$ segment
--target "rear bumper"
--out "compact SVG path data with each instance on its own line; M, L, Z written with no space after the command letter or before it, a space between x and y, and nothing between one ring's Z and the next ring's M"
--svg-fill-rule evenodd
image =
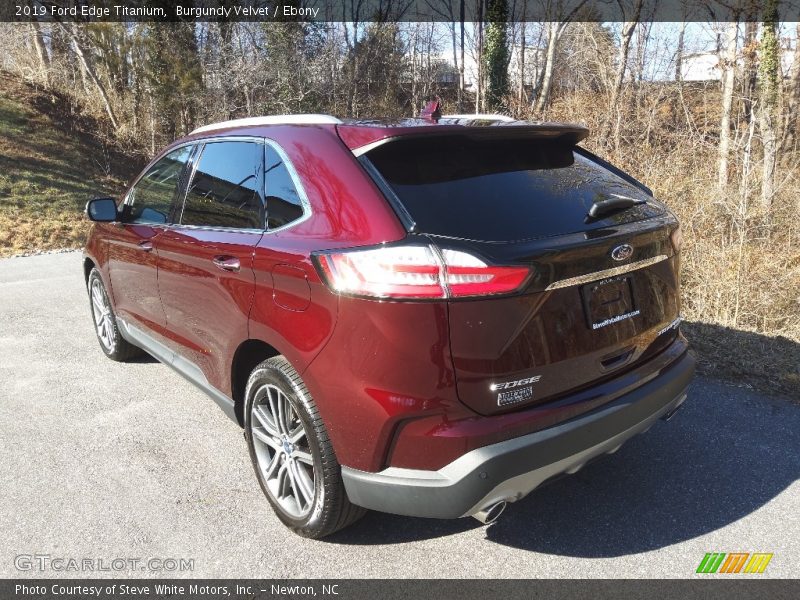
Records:
M562 473L574 473L590 460L603 454L614 452L628 439L650 428L656 420L675 411L686 398L686 391L695 371L695 359L687 352L656 378L596 410L547 429L470 451L437 471L431 471L390 467L377 473L370 473L342 466L342 475L349 498L356 505L383 512L420 517L453 518L471 515L497 502L519 500L547 480Z

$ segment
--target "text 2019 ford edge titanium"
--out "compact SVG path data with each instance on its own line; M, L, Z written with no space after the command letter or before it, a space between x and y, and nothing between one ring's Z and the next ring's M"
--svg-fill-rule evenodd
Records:
M96 222L86 246L84 268L100 348L113 360L125 360L143 349L203 389L244 429L258 481L280 519L299 534L319 538L352 523L367 509L414 516L449 518L471 515L487 522L549 478L574 471L677 410L685 398L695 364L679 331L679 227L674 216L640 183L577 145L588 133L581 126L519 122L492 116L441 118L434 116L398 121L344 121L321 115L240 119L201 128L162 151L136 179L121 202L100 198L87 204L87 215Z

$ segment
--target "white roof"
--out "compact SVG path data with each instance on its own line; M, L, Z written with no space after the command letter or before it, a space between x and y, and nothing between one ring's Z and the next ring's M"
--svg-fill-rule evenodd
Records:
M293 115L283 115L252 117L230 120L211 124L200 127L192 131L190 135L200 133L221 129L234 127L238 127L287 124L338 124L342 121L333 116L321 114L295 114Z
M481 120L501 121L508 122L516 121L515 119L506 115L496 114L479 114L459 114L443 115L442 118L449 119Z

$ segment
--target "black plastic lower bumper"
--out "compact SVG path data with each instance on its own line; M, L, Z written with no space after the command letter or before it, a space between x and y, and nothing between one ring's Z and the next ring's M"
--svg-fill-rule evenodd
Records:
M342 475L349 498L354 504L378 511L421 517L450 518L471 515L500 501L515 501L525 496L543 482L558 474L575 472L593 458L614 451L629 438L648 429L661 417L673 413L686 398L686 391L695 371L695 359L687 352L657 377L596 410L547 429L471 451L436 472L392 467L377 473L369 473L342 466Z

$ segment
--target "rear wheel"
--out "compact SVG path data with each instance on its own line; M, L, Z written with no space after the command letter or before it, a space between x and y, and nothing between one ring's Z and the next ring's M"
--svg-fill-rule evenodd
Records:
M292 530L305 537L320 538L346 527L362 516L366 510L349 503L341 477L339 464L315 404L299 375L283 357L279 356L267 360L256 367L249 379L246 391L245 427L252 462L262 489L281 521Z
M142 350L128 342L121 336L111 304L98 269L94 268L90 272L87 284L89 294L90 304L96 335L101 348L106 355L113 360L122 362L140 355Z

